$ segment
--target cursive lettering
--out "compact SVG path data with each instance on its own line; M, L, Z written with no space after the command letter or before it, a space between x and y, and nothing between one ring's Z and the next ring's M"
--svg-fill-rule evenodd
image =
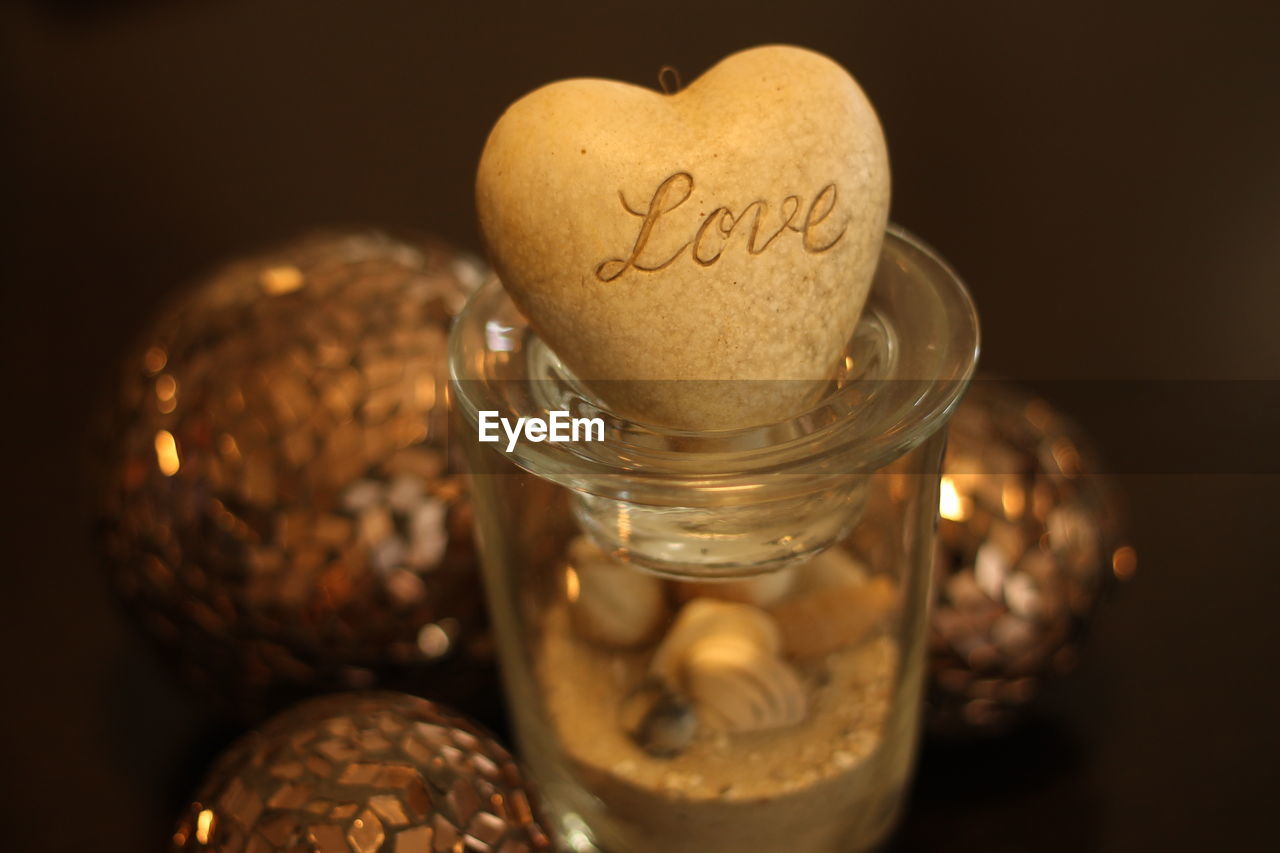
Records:
M662 182L652 195L647 212L641 214L631 208L620 190L619 197L626 212L642 217L642 223L629 255L626 259L610 259L597 266L596 275L603 283L615 280L630 268L646 271L658 271L671 264L690 245L686 243L666 260L655 265L642 265L639 258L650 240L652 232L663 215L675 209L689 199L693 189L693 177L687 173L681 172L672 175Z
M802 230L802 238L805 250L814 253L821 253L827 251L842 238L847 228L847 223L826 245L815 245L810 241L815 226L826 220L834 208L837 200L837 190L834 184L828 184L815 197L809 207ZM816 211L826 198L825 208L820 212Z
M761 232L770 215L770 204L764 199L755 199L736 213L728 206L718 206L702 216L691 238L662 261L645 260L645 252L661 223L666 231L679 228L679 224L667 226L671 214L691 198L695 184L693 176L687 172L677 172L664 179L655 190L645 210L633 209L620 190L618 195L625 212L642 220L627 257L606 259L595 267L595 276L602 282L614 282L630 269L650 273L668 267L687 251L695 264L702 267L712 266L721 258L731 237L742 227L746 234L745 251L752 256L760 255L786 232L798 233L803 250L811 254L822 254L833 248L845 235L847 222L834 234L821 228L832 216L838 201L838 189L834 183L827 183L813 196L801 221L796 222L802 207L802 199L795 194L785 196L778 206L777 227L761 242Z

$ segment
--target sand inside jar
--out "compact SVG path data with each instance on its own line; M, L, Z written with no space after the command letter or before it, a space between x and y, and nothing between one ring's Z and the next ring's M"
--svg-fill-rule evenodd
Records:
M890 707L898 655L894 641L881 634L799 669L811 691L809 711L803 723L779 730L730 735L701 725L695 741L677 757L657 758L640 749L620 725L621 704L646 675L651 652L621 652L598 648L574 633L566 604L560 601L546 613L536 669L554 734L580 783L606 807L610 826L598 828L597 839L609 851L661 851L669 853L783 849L793 852L839 849L839 840L854 831L857 811L876 810L867 801L884 796L886 780L876 778L874 759Z

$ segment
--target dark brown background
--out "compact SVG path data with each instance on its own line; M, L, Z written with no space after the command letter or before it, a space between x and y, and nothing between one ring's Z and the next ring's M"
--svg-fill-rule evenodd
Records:
M5 519L0 622L5 653L0 718L0 850L156 851L175 809L215 750L235 733L170 683L112 605L86 545L88 505L80 456L85 423L117 357L157 300L217 261L318 225L354 223L429 230L478 249L469 183L487 129L506 104L539 83L588 74L649 84L667 62L691 78L728 52L761 42L797 42L829 53L857 75L882 115L895 167L894 218L932 242L967 278L984 317L984 366L1054 394L1090 427L1131 495L1139 575L1110 602L1083 671L1051 692L1034 726L994 747L926 749L915 803L896 842L901 850L1184 850L1249 848L1268 835L1280 778L1276 674L1279 612L1276 382L1280 372L1280 6L1273 2L804 2L523 4L396 2L21 2L0 8L0 175L4 212L2 309ZM1133 406L1135 384L1107 380L1156 380L1157 404Z

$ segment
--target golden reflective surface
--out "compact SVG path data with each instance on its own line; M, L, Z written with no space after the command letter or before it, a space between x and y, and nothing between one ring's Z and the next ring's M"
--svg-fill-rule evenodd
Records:
M306 692L383 683L407 685L441 662L487 660L487 635L471 537L471 511L464 480L447 450L448 404L445 350L449 323L482 273L478 265L437 242L412 245L375 234L356 233L308 237L263 257L232 264L194 288L156 318L125 370L114 412L100 541L114 580L146 629L172 656L189 680L252 716Z
M952 420L940 492L938 545L934 571L934 605L931 613L929 722L934 731L949 734L992 733L1010 727L1035 695L1043 676L1075 666L1076 645L1107 580L1129 578L1137 568L1136 551L1120 542L1114 489L1098 472L1074 427L1050 406L1000 382L976 380Z
M393 693L365 693L325 697L302 704L241 739L219 759L172 835L172 850L226 853L293 853L426 853L467 850L476 853L531 853L550 849L550 842L536 816L524 780L511 755L500 744L464 719L421 699Z

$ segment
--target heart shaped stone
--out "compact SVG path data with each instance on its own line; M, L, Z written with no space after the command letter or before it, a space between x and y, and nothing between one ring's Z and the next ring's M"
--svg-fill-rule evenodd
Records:
M744 50L723 60L686 88L670 95L615 81L576 78L544 86L511 105L489 134L477 175L477 212L493 264L518 307L564 363L614 410L642 422L699 430L743 427L785 419L802 409L833 374L867 297L887 220L889 177L886 148L877 118L862 90L845 70L821 54L785 45Z

